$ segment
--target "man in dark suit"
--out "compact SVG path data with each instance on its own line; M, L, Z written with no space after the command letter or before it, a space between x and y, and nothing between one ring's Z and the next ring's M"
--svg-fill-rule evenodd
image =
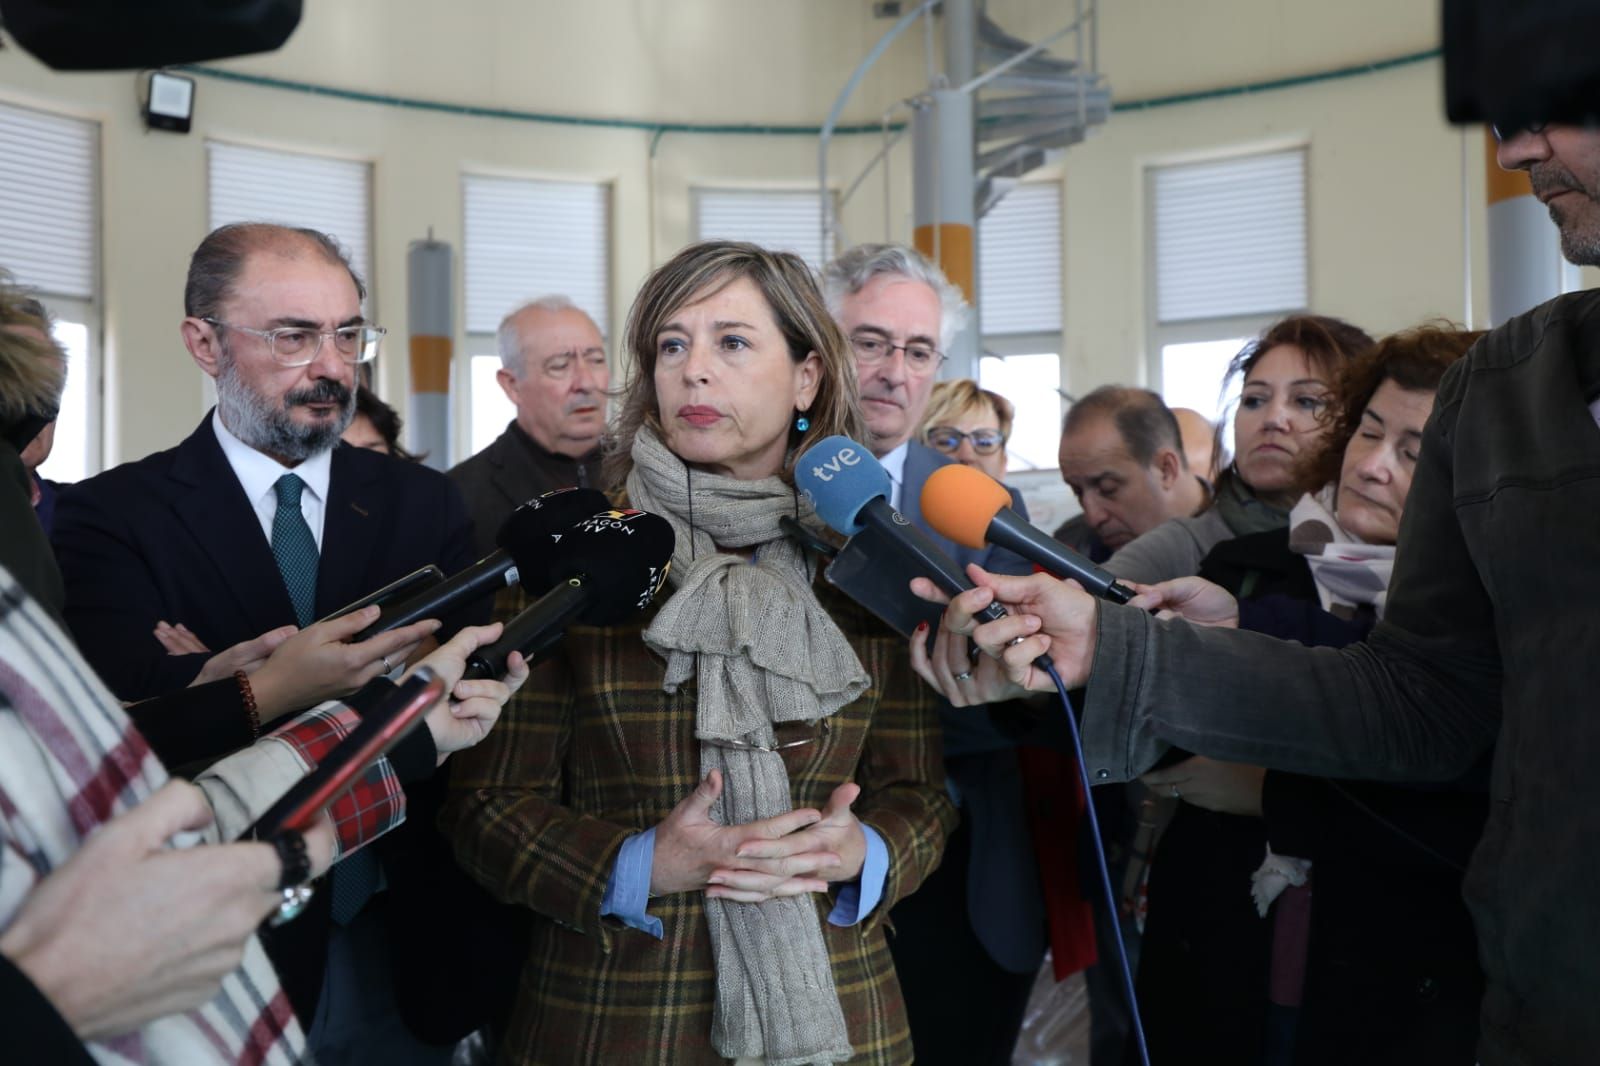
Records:
M910 1021L918 1062L1007 1065L1046 943L1046 920L1038 867L1029 833L1015 740L981 709L944 706L941 713L947 777L962 814L939 869L890 914L897 932L891 943ZM861 245L844 253L823 269L823 292L855 352L868 445L892 477L894 507L935 539L960 566L973 562L997 572L1031 574L1032 566L1006 550L962 548L933 532L922 518L919 496L930 473L951 460L915 439L948 345L967 311L960 291L916 251L899 245ZM1020 497L1013 492L1013 507L1026 516Z
M503 318L496 337L502 364L496 379L516 409L516 417L495 441L448 472L465 498L473 520L480 556L494 550L496 532L514 508L531 498L559 488L574 486L602 488L600 442L605 426L606 392L609 376L603 339L593 320L564 296L552 295L526 303Z
M286 624L304 625L429 562L452 574L473 560L469 519L457 490L435 470L338 443L354 411L355 366L375 355L381 332L362 316L363 287L333 240L319 233L260 224L243 224L214 230L195 251L188 274L181 336L196 364L217 382L218 406L176 447L115 468L62 492L53 538L66 581L66 619L84 655L121 698L135 699L182 688L194 678L208 654L168 655L153 634L160 619L183 624L215 651ZM328 904L282 929L269 948L322 1062L356 1061L347 1050L363 1042L385 1062L436 1062L411 1049L391 1005L371 992L389 987L386 973L371 981L372 958L386 949L378 908L365 908L378 879L375 867L343 877L343 866L330 891L336 932L330 935ZM413 839L384 852L385 867ZM360 1015L360 1034L338 1029Z

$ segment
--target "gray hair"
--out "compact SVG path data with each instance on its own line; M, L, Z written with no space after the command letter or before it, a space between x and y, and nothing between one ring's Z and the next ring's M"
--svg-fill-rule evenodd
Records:
M186 316L200 318L220 317L222 304L233 295L233 288L250 253L269 250L292 255L307 249L347 271L362 302L366 297L366 288L339 242L330 235L313 229L258 222L245 222L222 226L209 233L192 254L187 276L184 295Z
M525 312L531 310L550 312L576 311L585 315L593 323L593 319L567 296L559 294L548 294L525 302L505 315L497 328L496 340L497 349L503 368L520 378L523 372L523 341L514 323L514 319Z
M821 287L828 306L836 319L840 319L844 299L865 287L873 278L883 275L899 276L926 284L938 295L941 305L940 348L946 351L967 320L968 306L960 289L949 281L940 269L917 251L903 244L860 244L842 253L823 268L821 275Z

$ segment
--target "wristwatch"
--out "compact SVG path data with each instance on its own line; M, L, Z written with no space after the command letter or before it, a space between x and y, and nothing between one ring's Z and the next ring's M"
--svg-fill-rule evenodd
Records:
M306 909L315 892L309 881L311 877L311 863L306 843L302 834L294 830L285 830L273 836L271 842L277 851L282 866L278 889L282 896L278 909L269 918L269 925L273 927L281 926L299 916Z

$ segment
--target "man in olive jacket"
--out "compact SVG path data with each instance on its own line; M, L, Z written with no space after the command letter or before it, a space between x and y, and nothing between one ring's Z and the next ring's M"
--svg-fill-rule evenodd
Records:
M558 488L577 486L605 489L600 482L600 444L605 425L608 372L603 338L593 320L564 296L546 296L518 307L503 319L496 337L502 364L496 379L516 409L516 417L492 444L450 470L448 475L465 497L475 528L475 546L480 557L494 550L496 533L514 508L527 500Z

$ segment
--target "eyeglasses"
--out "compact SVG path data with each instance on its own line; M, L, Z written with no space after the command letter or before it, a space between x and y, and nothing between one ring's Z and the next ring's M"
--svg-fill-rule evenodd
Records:
M851 336L850 342L859 364L870 367L877 366L886 360L897 350L903 352L907 371L916 376L926 376L936 372L946 355L923 343L895 345L886 338L872 333L863 333Z
M991 455L1004 446L1006 438L998 429L981 428L970 432L963 432L953 427L941 426L929 429L926 435L927 443L938 451L948 454L954 454L960 447L964 440L970 440L975 453L981 455Z
M1497 141L1503 142L1525 132L1532 134L1542 133L1547 128L1547 123L1542 121L1525 123L1514 127L1495 125L1491 125L1491 130Z
M386 328L367 325L349 326L327 331L291 326L262 330L230 324L213 318L201 319L213 326L251 335L265 340L274 361L282 366L291 368L305 366L315 361L325 340L332 339L337 355L348 364L358 364L371 361L378 353L379 342L386 333Z

